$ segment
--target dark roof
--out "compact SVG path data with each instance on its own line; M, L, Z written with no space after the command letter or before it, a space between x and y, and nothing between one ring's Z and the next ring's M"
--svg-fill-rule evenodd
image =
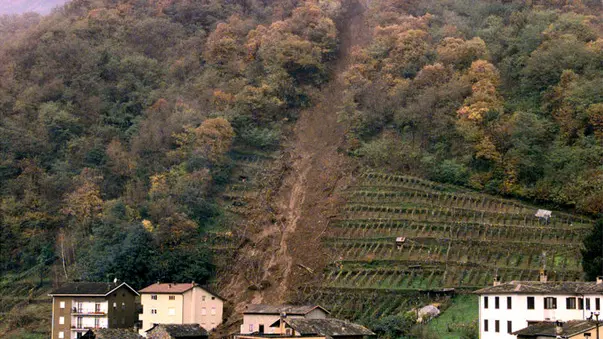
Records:
M493 286L481 289L474 292L476 294L503 294L507 293L522 294L547 294L551 293L566 294L572 294L603 293L603 284L598 284L595 282L549 282L527 281L512 281L507 283L503 283L497 286Z
M161 293L170 294L180 294L188 291L194 287L198 287L201 288L210 294L224 301L226 300L207 286L202 286L198 284L194 283L155 283L144 288L139 291L141 293L150 293L163 294Z
M376 334L363 326L343 320L331 318L321 319L311 319L299 318L293 319L289 318L284 320L287 325L302 335L311 335L309 334L322 335L331 337L346 336L373 336ZM270 326L273 327L280 325L280 319Z
M524 337L535 337L540 336L557 338L556 326L556 322L541 322L529 326L511 334ZM596 327L596 322L587 320L575 320L562 323L563 332L560 335L570 337L582 333Z
M149 332L156 328L163 328L171 337L176 338L187 338L208 337L209 335L207 331L202 327L198 324L156 324L150 329L145 332Z
M115 329L104 328L100 329L92 329L85 333L83 337L85 339L144 339L139 334L129 330L123 329Z
M329 314L330 312L324 308L318 305L280 305L276 306L263 304L248 304L245 311L242 313L247 314L269 314L280 315L283 311L287 314L296 315L304 315L316 309L320 309Z
M106 296L111 292L119 288L123 285L130 290L135 294L139 294L137 292L124 282L120 282L116 283L112 282L111 283L97 282L73 282L64 284L60 287L54 290L49 294L50 296L71 295L85 295Z

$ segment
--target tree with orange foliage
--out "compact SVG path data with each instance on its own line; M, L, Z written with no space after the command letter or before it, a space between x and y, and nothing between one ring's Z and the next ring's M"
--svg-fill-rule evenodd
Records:
M221 163L224 159L225 154L229 150L235 135L233 128L227 120L223 118L206 119L201 125L194 130L196 138L195 143L195 151L201 153L209 160L214 163Z

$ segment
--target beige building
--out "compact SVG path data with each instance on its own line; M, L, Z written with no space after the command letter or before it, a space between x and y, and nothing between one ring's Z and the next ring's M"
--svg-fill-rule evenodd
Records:
M156 324L198 324L208 331L212 330L222 322L223 310L223 299L216 294L211 292L195 283L157 283L140 290L141 300L143 311L139 316L141 323L140 334L146 337L146 331L150 329Z
M108 328L133 328L136 320L135 299L138 293L125 283L74 282L65 284L48 294L52 297L52 320L51 339L72 339L81 338L89 329Z
M324 319L329 315L329 311L320 306L308 305L301 306L287 305L274 306L261 304L248 304L243 314L243 323L240 329L240 334L250 334L255 333L264 334L281 334L279 328L269 327L274 323L279 320L281 316L285 316L289 319L305 318L306 319Z

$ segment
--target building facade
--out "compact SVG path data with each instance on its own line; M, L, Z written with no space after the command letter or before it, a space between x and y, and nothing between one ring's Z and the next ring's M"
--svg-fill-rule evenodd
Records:
M157 324L198 324L205 329L209 331L214 329L222 322L223 314L223 298L205 288L193 283L156 283L145 288L139 291L143 310L139 317L141 323L140 334L146 337L146 331L150 329Z
M329 311L320 306L314 305L301 306L285 305L275 306L260 304L248 304L243 314L243 322L240 329L240 334L250 334L254 333L267 334L282 334L278 328L269 327L284 315L289 319L303 318L308 319L324 319L329 315Z
M479 296L479 330L481 339L513 339L517 338L512 333L542 321L559 321L582 320L589 319L593 312L600 312L603 295L603 280L599 279L595 282L548 282L544 274L540 281L514 281L507 283L499 283L495 282L494 286L475 291Z
M135 299L138 293L125 283L74 282L65 284L49 294L52 298L52 320L51 339L72 339L81 338L89 329L106 328L133 328L137 317L135 306Z

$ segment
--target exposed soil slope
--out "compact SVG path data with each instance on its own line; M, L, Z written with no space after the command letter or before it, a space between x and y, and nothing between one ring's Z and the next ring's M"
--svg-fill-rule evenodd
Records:
M233 268L235 273L223 287L224 296L232 299L237 310L241 310L246 302L281 303L295 298L295 293L301 285L321 278L321 272L328 259L320 241L328 225L329 216L333 215L338 205L337 188L342 179L348 178L349 168L344 155L337 152L344 142L344 128L337 120L337 112L342 102L344 88L341 75L348 65L352 47L367 41L368 32L364 17L365 6L358 0L344 1L344 13L338 25L340 36L340 53L332 66L333 78L312 101L318 104L302 112L285 144L281 165L282 169L280 184L268 199L273 211L269 209L266 216L256 221L256 225L246 237L251 241L239 249L237 262ZM250 291L250 276L255 276L263 282L254 291Z

